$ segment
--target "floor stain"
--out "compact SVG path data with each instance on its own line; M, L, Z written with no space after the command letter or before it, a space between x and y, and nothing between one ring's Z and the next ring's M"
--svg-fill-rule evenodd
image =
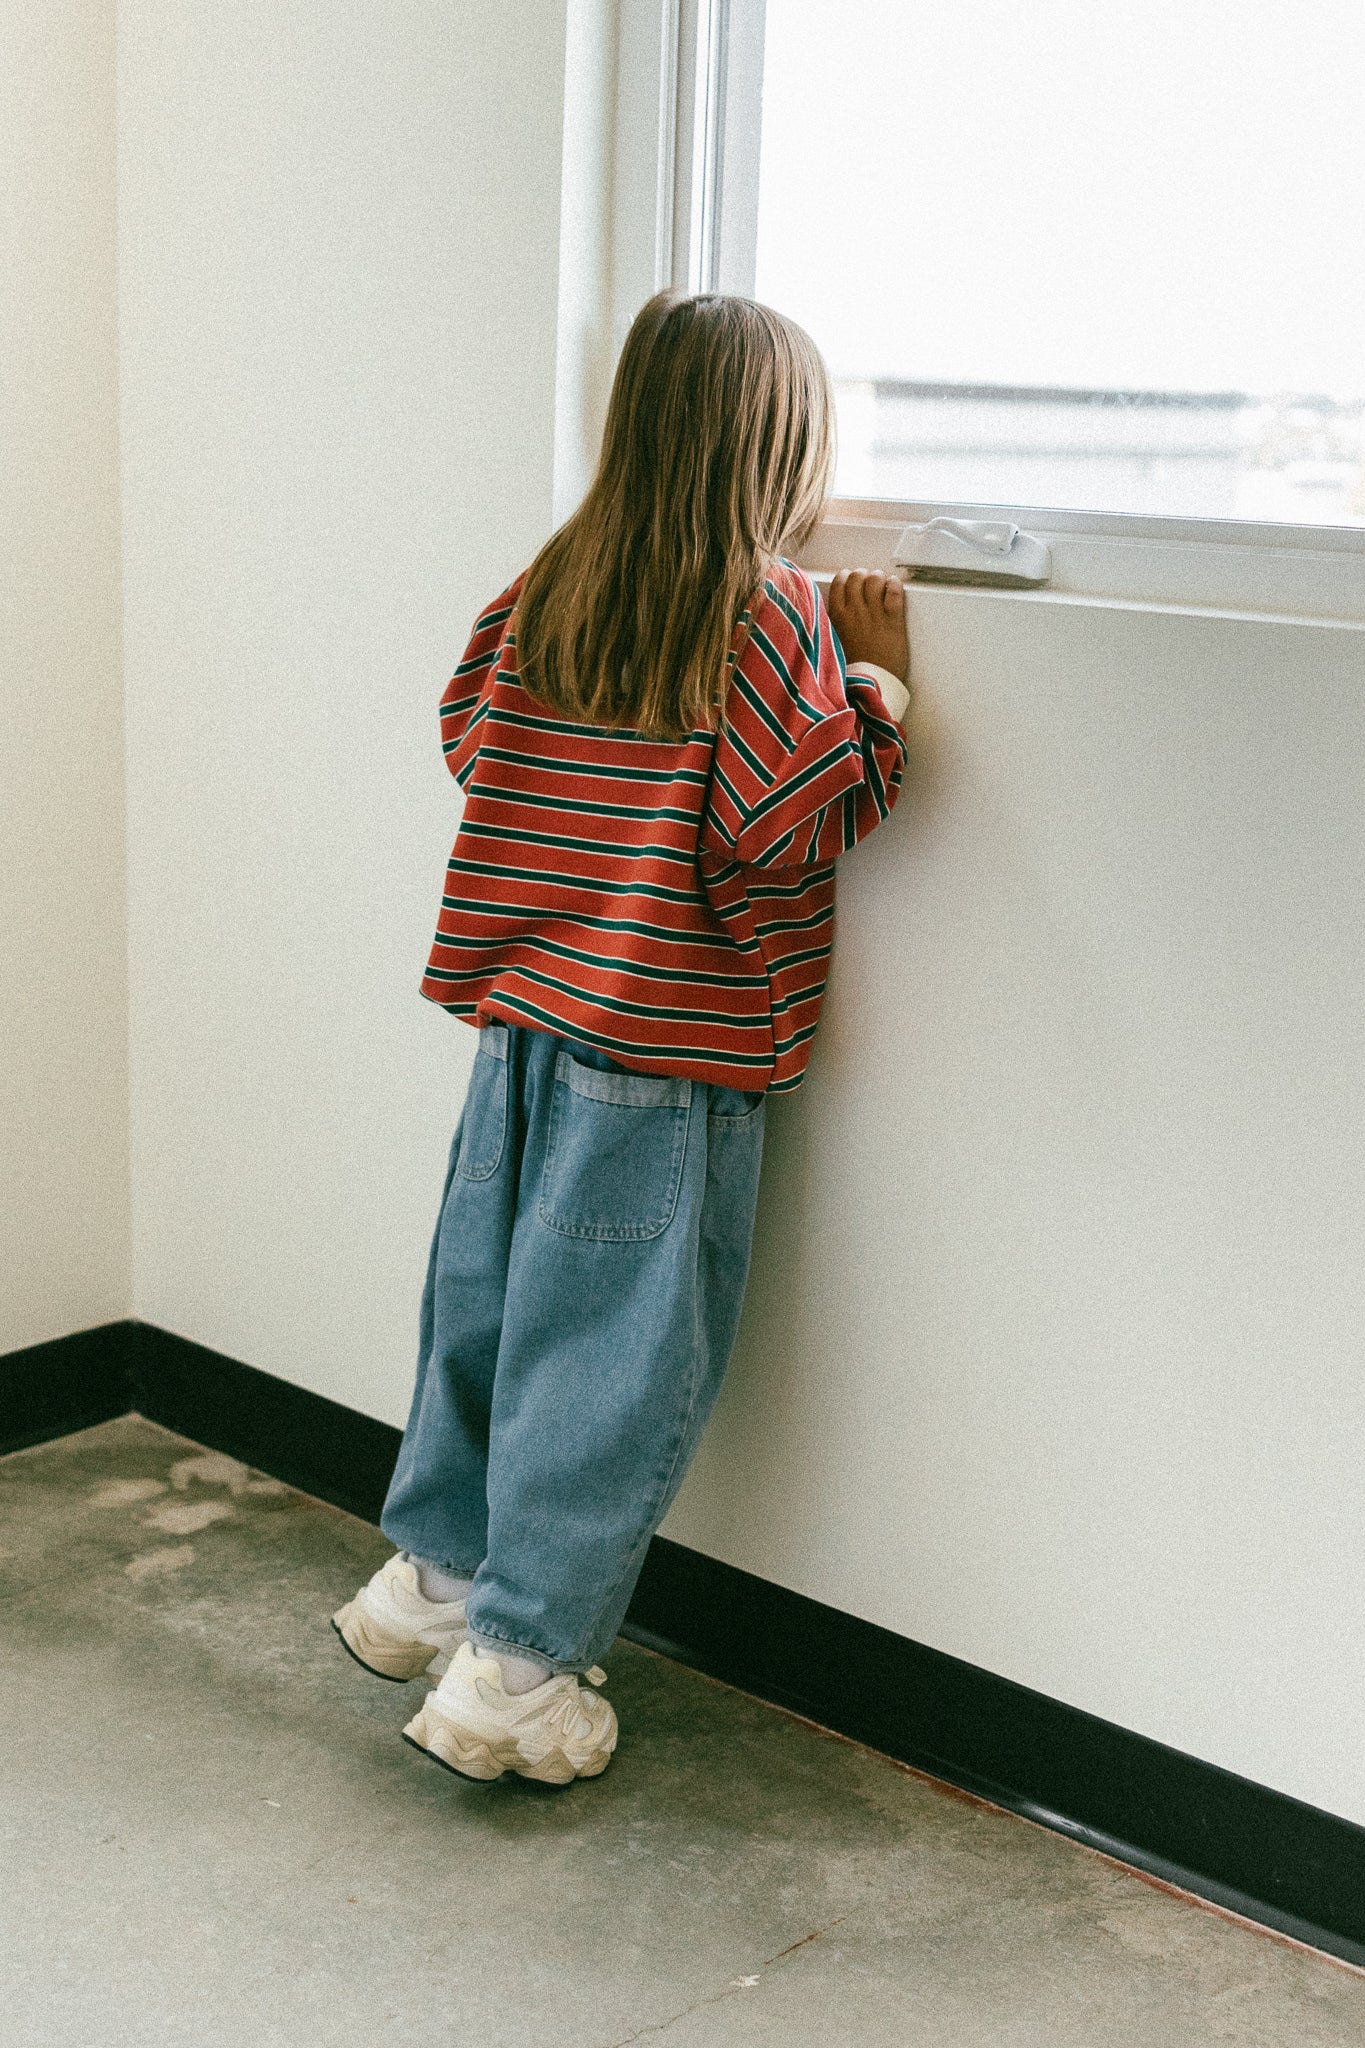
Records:
M193 1545L183 1544L178 1546L167 1546L135 1556L124 1567L125 1574L136 1583L150 1578L165 1575L182 1569L193 1561L195 1554Z
M205 1484L227 1486L232 1493L245 1491L251 1484L249 1467L240 1461L221 1453L206 1452L176 1460L170 1468L169 1477L171 1485L178 1490L186 1490L195 1479Z
M236 1511L227 1503L220 1501L206 1501L191 1503L166 1503L152 1510L142 1518L144 1526L151 1526L175 1535L187 1535L198 1531L223 1518L231 1518Z
M89 1504L94 1507L107 1507L131 1505L165 1492L167 1488L167 1481L150 1477L108 1480L95 1487L89 1496Z

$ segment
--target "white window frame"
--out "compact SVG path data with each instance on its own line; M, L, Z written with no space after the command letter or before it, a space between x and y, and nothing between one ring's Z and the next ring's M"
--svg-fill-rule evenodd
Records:
M751 294L754 287L760 131L752 109L761 108L764 0L619 0L617 78L613 326L620 338L644 299L668 284L686 291L715 290Z
M640 304L661 286L751 294L754 288L760 148L765 0L619 0L612 326L617 347ZM1365 622L1365 528L1133 515L1002 504L835 499L804 561L818 575L846 567L893 568L896 543L905 526L944 514L960 518L1007 517L1048 542L1052 556L1051 578L1042 590L1001 592L1012 601L1091 600L1286 617Z

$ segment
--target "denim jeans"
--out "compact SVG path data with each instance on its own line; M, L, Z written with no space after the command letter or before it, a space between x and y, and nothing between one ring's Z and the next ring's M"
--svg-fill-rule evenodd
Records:
M765 1119L764 1095L626 1070L596 1049L537 1029L485 1025L453 1144L423 1292L416 1391L380 1525L395 1545L474 1580L465 1611L477 1639L539 1654L559 1670L583 1670L606 1653L624 1615L651 1537L683 1478L716 1398L734 1341L748 1269Z

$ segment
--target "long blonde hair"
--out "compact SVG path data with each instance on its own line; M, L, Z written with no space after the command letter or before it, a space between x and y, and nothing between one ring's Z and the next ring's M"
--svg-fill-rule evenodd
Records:
M526 572L513 621L519 682L533 697L580 722L637 729L646 737L676 739L718 724L729 682L728 656L738 621L780 554L803 546L818 522L833 467L834 406L828 371L811 337L781 314L744 296L663 292L648 301L629 329L612 386L598 470L582 504L545 544Z

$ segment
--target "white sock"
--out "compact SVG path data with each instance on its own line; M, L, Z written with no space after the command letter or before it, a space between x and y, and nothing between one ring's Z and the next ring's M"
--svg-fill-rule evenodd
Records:
M504 1692L511 1696L522 1694L543 1683L552 1673L554 1667L549 1660L528 1652L512 1651L475 1638L475 1646L479 1654L495 1658L500 1668Z
M515 1652L475 1640L480 1654L494 1657L499 1664L504 1692L511 1696L522 1694L543 1683L553 1673L553 1663L533 1652ZM445 1568L408 1552L408 1556L417 1568L418 1588L423 1597L438 1603L465 1600L474 1583L473 1578L452 1573Z
M464 1600L473 1585L473 1578L453 1573L440 1566L420 1558L408 1551L407 1555L417 1568L418 1589L423 1597L434 1602L452 1602Z

